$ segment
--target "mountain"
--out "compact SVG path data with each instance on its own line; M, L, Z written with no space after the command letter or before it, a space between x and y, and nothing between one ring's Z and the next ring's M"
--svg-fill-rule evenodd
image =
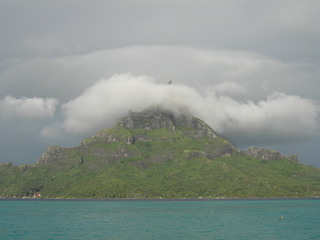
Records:
M230 142L218 135L213 129L200 119L194 117L186 111L173 112L157 106L149 108L139 113L130 111L127 116L118 119L116 125L112 128L101 131L91 137L84 140L78 146L70 148L64 148L57 146L49 147L35 164L16 166L10 163L0 164L0 197L30 197L40 193L42 197L77 198L215 198L256 197L311 197L320 196L320 169L298 163L298 159L294 156L286 157L275 151L251 147L246 151L239 150Z

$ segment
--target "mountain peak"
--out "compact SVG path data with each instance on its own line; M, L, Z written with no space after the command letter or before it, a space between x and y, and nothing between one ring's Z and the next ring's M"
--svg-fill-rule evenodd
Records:
M159 106L152 106L141 112L135 112L129 111L128 115L117 120L117 127L123 127L129 129L137 129L152 130L159 129L163 128L168 129L174 133L176 128L184 128L182 127L193 129L194 131L192 135L194 137L201 137L206 136L212 138L217 138L217 135L211 127L201 120L192 116L189 112L185 110L178 111L173 111L163 108Z
M168 159L174 159L185 154L186 151L193 153L187 157L199 154L205 156L211 159L220 156L230 155L237 151L233 144L217 135L211 127L201 120L194 117L186 111L174 111L155 106L147 109L141 112L134 112L130 111L125 117L119 118L114 128L106 129L99 132L81 142L80 146L68 149L57 147L48 148L47 150L38 161L38 163L49 163L60 162L60 166L66 163L75 164L79 162L88 162L87 159L94 158L102 164L134 158L142 158L151 148L146 149L141 152L141 146L149 145L162 150L155 155L156 161L165 161ZM163 147L169 147L171 150L164 150ZM155 152L146 154L151 156ZM164 146L158 147L163 144Z

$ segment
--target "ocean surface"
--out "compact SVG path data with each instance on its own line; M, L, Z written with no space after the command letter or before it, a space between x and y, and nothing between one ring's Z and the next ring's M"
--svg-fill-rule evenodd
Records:
M304 200L232 200L214 201L200 200L178 201L154 201L150 200L132 201L103 201L77 200L71 201L63 200L10 200L0 199L0 240L27 239L37 240L62 239L66 240L87 239L85 240L97 239L102 240L111 239L116 240L133 239L234 239L244 240L249 239L266 239L270 240L281 239L293 239L302 240L315 239L320 240L320 199Z

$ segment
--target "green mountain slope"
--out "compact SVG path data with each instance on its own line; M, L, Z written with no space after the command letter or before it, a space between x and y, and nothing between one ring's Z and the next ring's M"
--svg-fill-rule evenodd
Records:
M320 169L313 167L299 164L294 156L286 157L275 151L254 148L250 148L246 153L235 148L231 143L219 136L205 123L187 113L173 113L155 106L140 113L130 112L127 116L118 120L115 127L102 131L83 141L79 146L71 148L62 148L57 146L49 147L36 164L16 166L8 163L0 165L0 197L13 197L33 196L35 192L40 192L43 197L82 198L185 198L256 197L312 197L320 195Z

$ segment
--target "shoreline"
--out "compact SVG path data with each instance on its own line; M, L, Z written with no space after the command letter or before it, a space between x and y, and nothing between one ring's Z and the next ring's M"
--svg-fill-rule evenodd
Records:
M254 198L149 198L151 199L145 198L21 198L19 197L13 198L0 197L0 201L89 201L87 202L92 201L121 202L126 202L124 201L132 202L136 201L137 202L147 201L152 202L160 202L171 201L169 202L176 201L186 202L195 201L255 201L278 200L320 200L320 197L269 197L271 198L266 197L258 198L260 197Z

